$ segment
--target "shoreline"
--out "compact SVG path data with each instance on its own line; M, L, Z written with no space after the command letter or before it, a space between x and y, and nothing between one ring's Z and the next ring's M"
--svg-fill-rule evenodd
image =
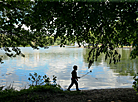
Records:
M45 89L41 87L39 89L39 87L32 90L22 90L21 92L13 91L12 90L12 94L10 91L6 93L6 92L2 94L2 92L0 98L1 102L35 102L137 102L138 100L138 95L136 94L137 92L132 88L119 88L101 89L94 89L78 91L65 91L57 90L57 88ZM5 97L8 100L6 101L5 101Z
M117 90L121 89L122 90L127 90L125 89L130 90L134 90L136 92L134 89L135 88L104 88L106 89L103 88L101 89L93 89L85 90L81 90L81 92L85 92L94 91L98 90L96 91L101 91L101 90L103 91L106 90L104 91L109 90Z
M93 47L84 46L78 47L80 46L74 46L72 47L79 48L91 48ZM131 46L122 46L124 47L122 47L120 46L116 48L134 48Z

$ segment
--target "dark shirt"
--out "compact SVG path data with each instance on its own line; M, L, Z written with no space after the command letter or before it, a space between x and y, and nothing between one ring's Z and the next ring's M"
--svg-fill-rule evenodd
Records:
M77 78L77 74L76 70L74 70L71 72L72 76L73 79L77 79L78 77Z

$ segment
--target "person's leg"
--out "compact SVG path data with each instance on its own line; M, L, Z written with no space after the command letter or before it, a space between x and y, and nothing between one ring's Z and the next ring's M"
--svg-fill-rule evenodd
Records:
M74 84L74 80L72 78L71 83L67 90L71 90L70 89L73 85Z
M74 82L76 86L76 90L79 91L80 91L78 87L78 82L75 80Z

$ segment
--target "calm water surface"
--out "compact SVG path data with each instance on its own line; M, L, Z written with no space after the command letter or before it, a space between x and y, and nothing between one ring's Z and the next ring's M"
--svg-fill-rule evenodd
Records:
M78 76L82 76L83 75L89 71L88 67L88 63L86 59L88 55L89 49L81 48L69 48L51 47L48 49L33 50L32 48L28 47L25 48L21 47L20 48L26 56L25 58L19 56L15 58L10 58L5 56L3 52L3 51L0 50L0 55L4 55L4 64L0 64L0 86L3 85L10 85L10 84L17 89L23 88L27 88L30 83L28 80L29 74L29 73L33 73L36 72L41 75L45 75L45 74L51 78L52 80L52 76L55 75L57 76L57 83L60 84L63 89L67 89L70 83L71 73L73 65L78 65ZM137 71L138 59L130 60L129 56L131 49L127 48L123 49L118 49L118 51L122 56L121 60L119 63L115 64L107 64L110 62L103 60L105 59L103 54L99 57L97 62L96 62L91 66L90 70L94 71L93 72L88 74L88 75L80 79L79 80L79 88L82 90L92 89L113 88L131 88L132 86L133 80L133 76ZM72 88L72 90L75 90L75 84Z

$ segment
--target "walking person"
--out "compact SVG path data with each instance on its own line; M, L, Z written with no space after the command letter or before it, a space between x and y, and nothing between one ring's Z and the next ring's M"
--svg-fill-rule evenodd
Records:
M74 70L70 73L72 74L71 83L67 90L70 91L70 89L75 83L76 87L76 90L79 91L80 91L78 87L78 81L77 83L78 79L79 78L81 78L77 76L77 71L76 73L77 69L77 66L75 64L73 67Z

